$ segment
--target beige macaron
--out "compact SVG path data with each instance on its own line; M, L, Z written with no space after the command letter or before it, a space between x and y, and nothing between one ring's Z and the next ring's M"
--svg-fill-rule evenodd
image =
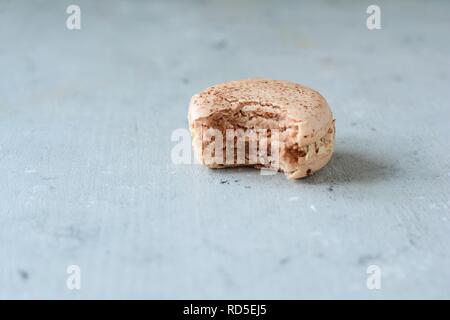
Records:
M249 79L227 82L210 87L192 97L190 102L188 117L194 150L200 162L211 168L220 168L240 166L262 167L284 172L289 178L296 179L310 175L325 166L332 156L335 136L335 122L328 104L319 93L305 86L287 81L263 79Z

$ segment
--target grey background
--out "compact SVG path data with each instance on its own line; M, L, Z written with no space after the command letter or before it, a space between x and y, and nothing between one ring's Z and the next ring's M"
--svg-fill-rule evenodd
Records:
M370 31L366 28L366 9L373 1L128 1L0 1L0 298L450 298L450 165L449 158L450 1L376 1L382 11L382 30ZM176 165L171 162L172 132L178 128L187 128L187 104L193 94L214 83L249 77L264 77L302 82L320 91L329 102L337 120L336 152L330 164L317 175L301 181L287 181L282 174L266 177L251 169L212 171L198 165ZM66 7L73 2L81 6L82 30L66 30ZM66 268L73 263L82 267L81 291L71 291L66 288ZM366 289L366 268L373 264L381 267L381 290Z

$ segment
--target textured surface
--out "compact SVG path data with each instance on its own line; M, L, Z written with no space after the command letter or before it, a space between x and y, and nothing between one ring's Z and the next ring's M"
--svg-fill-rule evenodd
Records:
M400 1L378 2L382 11L382 30L369 31L366 27L366 3L345 1L284 2L238 1L159 1L127 3L123 1L81 1L82 29L74 32L65 29L66 1L4 1L0 1L0 250L0 297L5 298L386 298L450 298L450 160L449 118L450 44L448 40L450 2ZM214 83L250 77L285 79L309 85L323 94L331 106L337 123L336 154L326 168L307 180L287 181L283 175L263 176L253 170L212 171L198 165L176 165L171 162L172 131L187 126L187 106L191 95ZM82 267L82 290L66 289L66 267L72 264ZM366 266L376 264L382 269L382 290L366 289Z
M315 141L317 137L323 136L333 120L331 112L327 103L323 97L317 92L305 86L287 81L272 80L264 79L246 79L244 80L232 81L215 85L206 89L192 97L189 108L189 122L208 117L215 113L219 112L254 111L257 106L262 112L266 112L273 116L275 112L280 118L287 118L288 124L284 123L282 125L290 125L294 124L298 125L303 133L302 137L304 141L301 145L306 145Z

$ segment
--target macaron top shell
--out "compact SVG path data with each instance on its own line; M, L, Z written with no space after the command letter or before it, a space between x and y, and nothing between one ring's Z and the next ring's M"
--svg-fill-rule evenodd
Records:
M297 134L302 146L308 144L324 135L332 124L333 118L331 111L327 102L317 91L299 84L287 81L263 79L247 79L227 82L210 87L192 97L190 104L188 117L191 124L197 120L206 118L219 112L231 112L247 106L255 106L283 116L280 125L287 126L298 126Z

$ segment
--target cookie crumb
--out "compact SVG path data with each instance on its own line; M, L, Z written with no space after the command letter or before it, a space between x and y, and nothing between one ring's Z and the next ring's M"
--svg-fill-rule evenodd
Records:
M25 281L26 280L29 278L29 273L26 271L22 269L19 269L18 272L21 279Z

